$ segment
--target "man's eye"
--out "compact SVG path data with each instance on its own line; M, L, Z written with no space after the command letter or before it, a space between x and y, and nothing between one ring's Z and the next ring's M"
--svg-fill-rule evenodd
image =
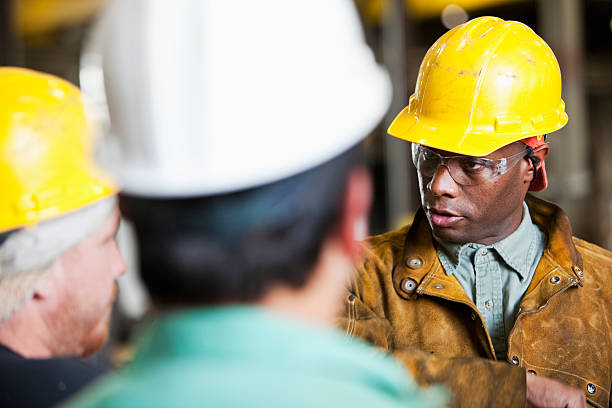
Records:
M476 171L481 170L485 168L485 164L482 160L478 159L466 159L462 161L462 167L466 170L472 171Z
M426 151L422 151L422 157L426 160L430 160L434 158L434 154L432 152L428 151L424 150Z

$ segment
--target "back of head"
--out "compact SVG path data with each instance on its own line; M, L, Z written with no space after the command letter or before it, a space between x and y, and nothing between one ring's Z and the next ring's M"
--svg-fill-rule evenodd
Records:
M121 207L123 215L134 223L137 233L143 278L154 299L159 303L198 303L202 304L257 301L268 291L281 285L298 289L308 281L325 239L338 225L347 181L350 171L363 164L360 145L315 168L276 182L237 192L210 196L175 199L146 198L127 194L121 195Z
M326 235L335 227L349 171L360 164L359 142L376 126L389 105L390 89L388 78L365 43L356 12L351 0L288 1L284 0L248 1L183 0L176 2L142 0L112 1L100 22L83 59L100 65L83 65L82 85L86 92L106 89L106 95L94 94L93 99L109 102L110 132L105 144L105 161L122 185L122 211L134 222L138 235L143 276L157 300L206 303L252 301L277 284L298 287L306 282ZM101 64L104 74L104 88L95 74Z

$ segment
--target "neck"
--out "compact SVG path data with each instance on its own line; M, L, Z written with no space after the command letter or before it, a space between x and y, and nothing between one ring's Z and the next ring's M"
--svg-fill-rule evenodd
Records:
M263 306L281 314L300 320L324 326L333 326L338 315L341 298L345 282L352 269L352 264L342 252L338 244L333 242L328 242L323 247L322 253L306 285L298 289L285 286L279 286L269 291L258 303Z
M4 345L25 358L52 358L54 354L51 346L52 342L46 340L50 339L50 333L40 315L33 310L32 300L30 300L6 320L0 324L0 343Z
M486 245L491 245L504 239L513 233L518 228L522 221L523 217L523 204L518 209L513 212L510 216L500 222L500 226L499 233L477 240L475 243Z

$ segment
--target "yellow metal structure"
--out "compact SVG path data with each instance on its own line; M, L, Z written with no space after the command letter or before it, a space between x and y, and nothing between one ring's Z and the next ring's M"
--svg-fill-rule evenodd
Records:
M0 203L0 232L29 226L41 221L60 216L115 193L114 186L91 161L92 139L86 120L79 90L68 82L57 77L19 68L0 67L0 180L2 191Z
M394 119L388 131L392 136L431 147L464 155L483 156L507 144L528 137L550 133L564 126L568 120L561 97L561 75L558 63L553 53L546 43L526 25L493 17L482 17L470 21L449 31L436 41L427 53L420 68L415 93L410 97L409 105Z
M80 24L92 18L103 4L105 0L13 0L15 6L17 29L25 36L42 35L64 27Z
M468 11L475 10L486 7L497 6L512 3L524 2L527 0L404 0L406 11L409 16L419 19L423 19L439 17L442 12L447 6L452 5L458 6ZM391 9L390 4L390 0L354 0L366 22L376 24L381 23L388 15Z
M525 0L405 0L407 11L412 15L419 18L426 18L438 16L444 8L452 4L460 7L468 11L486 7L498 6L499 5L519 2Z

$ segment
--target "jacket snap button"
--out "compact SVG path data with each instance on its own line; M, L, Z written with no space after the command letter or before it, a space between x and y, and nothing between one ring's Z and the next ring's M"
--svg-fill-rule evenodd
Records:
M411 294L415 291L417 286L417 282L413 279L407 278L402 281L401 286L402 290L407 293Z
M419 257L414 257L416 258L411 258L406 262L408 267L412 269L418 269L422 268L424 263L422 259Z
M433 288L440 290L438 289L443 289L444 287L443 285L437 284L433 286L435 287Z
M573 266L572 268L577 275L577 276L582 277L583 277L583 273L581 269L577 266Z
M351 302L353 302L355 299L355 295L352 294L348 296L348 300Z
M519 365L519 360L517 356L512 356L512 364L517 365Z
M529 370L526 372L532 375L537 375L535 371L533 370Z
M588 383L587 386L587 390L590 394L594 394L596 391L596 387L592 383Z
M558 284L560 282L560 278L557 276L553 276L550 280L551 283L554 284Z

